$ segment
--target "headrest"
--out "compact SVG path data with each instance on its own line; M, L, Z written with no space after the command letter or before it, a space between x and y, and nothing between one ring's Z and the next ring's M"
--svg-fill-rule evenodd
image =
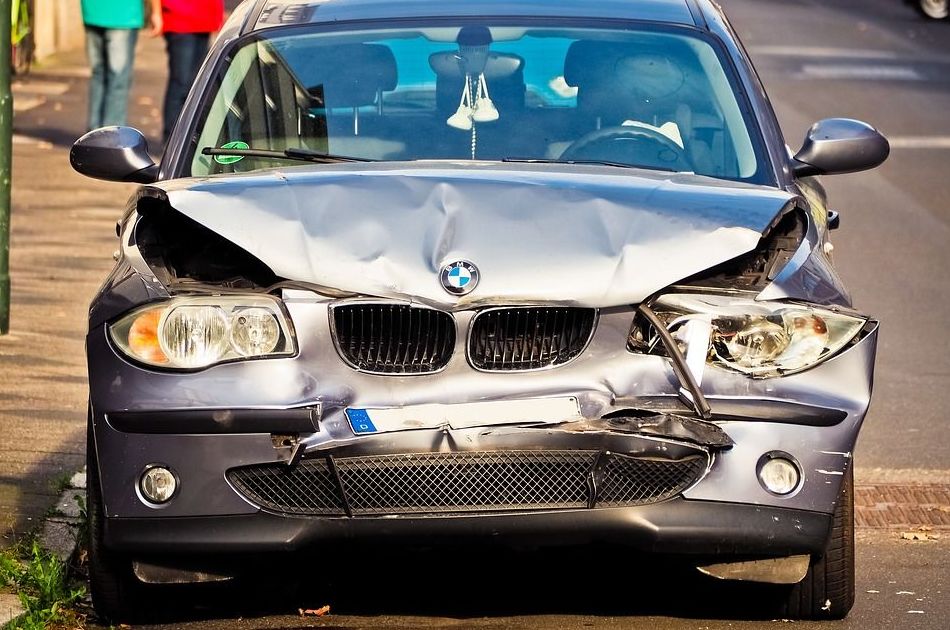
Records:
M685 78L682 70L677 63L667 56L662 54L639 54L618 59L615 66L617 85L620 92L625 95L634 95L646 99L661 99L678 92L685 82Z
M355 43L316 47L308 51L308 62L302 65L300 77L312 95L323 99L326 108L343 107L358 107L375 103L377 92L394 90L397 84L397 69L395 59L390 49L384 45Z
M564 78L568 85L575 87L580 87L607 79L607 74L612 70L617 58L621 55L622 47L616 43L599 41L579 40L572 43L569 47L565 57Z
M670 55L652 50L644 50L641 46L600 41L580 40L572 43L566 52L564 76L568 85L581 88L592 86L631 95L635 94L643 98L662 98L673 94L683 86L685 79L680 63Z

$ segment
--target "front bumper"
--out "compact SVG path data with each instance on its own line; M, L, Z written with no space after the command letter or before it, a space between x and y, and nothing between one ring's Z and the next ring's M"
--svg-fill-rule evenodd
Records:
M599 444L590 436L550 439L559 426L412 430L356 436L345 418L345 409L572 396L585 420L596 421L616 412L676 407L678 384L665 358L607 350L624 346L630 323L630 311L602 312L591 351L554 370L514 374L473 373L461 347L445 371L423 377L383 377L354 371L337 356L327 329L328 305L318 300L286 301L298 332L298 357L226 364L191 374L154 372L131 364L117 355L100 327L88 335L93 436L106 517L106 545L136 553L187 553L294 550L341 540L484 538L488 540L523 539L533 544L603 541L659 552L719 555L779 556L818 552L826 542L830 519L870 397L877 331L873 329L846 351L806 372L776 379L752 380L737 374L708 370L703 385L715 422L735 443L730 449L715 449L707 473L677 498L650 505L458 515L415 515L293 516L268 513L236 491L226 473L237 467L286 463L297 444L308 458L352 452L391 454L515 449L584 448L650 456L683 444L642 436L633 441L608 430ZM788 453L799 465L803 478L799 491L779 497L764 490L755 475L759 459L772 452ZM180 477L180 491L170 503L159 507L144 503L134 489L143 470L157 463L172 468Z
M106 520L105 543L111 548L135 554L206 554L215 555L296 552L354 542L431 545L477 541L501 544L539 546L602 543L623 546L645 552L667 554L725 557L787 556L822 552L832 524L830 514L752 505L684 500L680 498L658 504L633 507L491 515L364 518L297 518L260 512L246 515L163 519L159 527L153 518L119 518Z

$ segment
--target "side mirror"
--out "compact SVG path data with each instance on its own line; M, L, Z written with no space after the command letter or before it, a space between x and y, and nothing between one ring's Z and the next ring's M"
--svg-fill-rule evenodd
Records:
M798 177L817 175L855 172L873 168L883 163L889 153L889 144L886 138L870 125L856 120L840 118L831 118L816 122L808 131L802 147L793 158L793 172Z
M141 132L131 127L111 126L90 131L78 139L73 145L70 152L70 163L74 170L88 177L111 181L140 183L147 184L156 181L158 173L158 167L148 153L147 141Z

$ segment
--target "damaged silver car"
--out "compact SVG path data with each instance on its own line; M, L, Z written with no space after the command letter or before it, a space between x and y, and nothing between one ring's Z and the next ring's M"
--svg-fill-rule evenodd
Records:
M87 344L90 388L88 461L92 596L100 615L120 621L134 611L149 584L225 580L238 575L243 557L300 553L346 543L458 542L603 543L680 557L716 578L771 583L786 618L841 618L855 600L851 454L870 400L878 323L855 309L832 264L830 234L838 220L815 176L873 168L886 158L889 144L872 126L843 118L816 122L798 152L790 156L764 91L725 17L710 0L481 1L261 0L238 7L213 46L160 162L154 165L139 131L115 127L92 131L74 144L70 158L77 171L96 178L141 183L118 226L119 261L91 305Z

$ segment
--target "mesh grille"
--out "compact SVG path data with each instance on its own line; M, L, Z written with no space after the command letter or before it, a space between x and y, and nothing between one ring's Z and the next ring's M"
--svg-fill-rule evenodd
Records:
M333 310L336 340L341 355L354 366L365 371L388 374L401 373L407 374L433 372L442 369L449 361L455 344L456 333L454 320L449 314L441 311L398 304L356 304L336 306Z
M680 460L654 460L618 455L611 455L602 465L602 475L598 488L598 507L612 507L636 504L656 503L676 496L701 477L705 471L708 459L705 455L699 455Z
M325 459L302 460L297 466L292 468L282 465L269 464L232 469L227 472L228 479L237 490L254 504L273 511L295 514L330 515L345 513L342 501L335 478Z
M595 309L547 307L541 308L519 308L493 309L480 313L475 317L469 341L469 353L472 364L477 368L487 370L531 370L562 364L574 358L583 350L592 333L595 319Z
M314 515L340 515L348 512L354 515L418 514L585 508L593 504L599 507L619 507L659 502L674 497L704 475L709 457L704 453L681 460L645 459L590 451L570 450L539 450L409 454L335 458L331 467L325 459L302 460L295 468L273 463L229 470L228 477L236 489L253 503L275 512ZM591 501L591 489L597 486L597 501Z
M440 453L341 459L337 461L343 488L353 512L370 514L516 510L586 507L588 494L587 477L596 456L593 451L502 451L475 453Z

